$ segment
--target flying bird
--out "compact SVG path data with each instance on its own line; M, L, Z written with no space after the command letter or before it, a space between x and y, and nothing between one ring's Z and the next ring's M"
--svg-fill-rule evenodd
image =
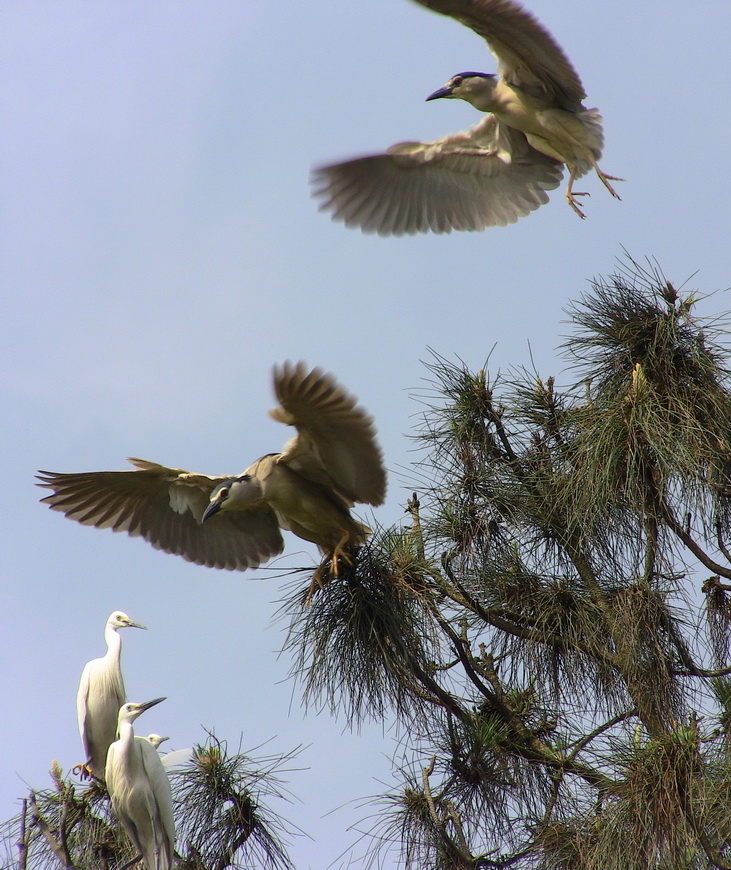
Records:
M275 420L296 427L297 433L279 453L266 454L237 476L208 476L137 459L130 459L136 470L77 473L39 472L40 485L54 491L41 501L83 524L141 536L155 547L202 565L231 570L254 568L283 551L284 545L280 529L290 530L302 539L318 544L324 559L312 578L319 586L329 570L338 575L340 558L350 563L353 551L369 537L370 529L356 520L349 511L355 503L382 504L386 490L386 475L371 416L328 374L317 368L308 371L304 362L274 368L273 387L280 405L269 413Z
M175 835L171 786L156 749L146 738L135 738L133 723L142 713L166 699L160 698L144 703L124 703L118 711L118 738L109 748L106 765L106 782L113 811L137 849L148 870L169 870L173 866Z
M74 767L74 772L80 773L83 779L92 776L103 781L107 752L116 736L119 708L127 700L121 668L121 638L117 630L128 627L145 629L145 626L131 620L127 614L121 611L113 611L107 620L104 633L107 649L105 655L88 662L83 669L77 694L77 712L79 728L85 754L85 763Z
M460 21L485 39L498 60L498 75L470 71L457 74L426 99L463 99L488 115L471 129L430 142L401 142L384 153L320 167L313 171L314 195L321 201L320 208L346 224L385 236L427 232L476 231L512 223L548 201L547 191L559 186L565 166L570 173L565 199L578 216L586 217L576 198L588 193L574 191L574 182L593 169L613 197L620 198L610 182L621 180L602 171L598 165L603 145L602 118L596 109L586 109L582 102L586 96L582 82L566 55L545 28L514 0L417 0L421 5Z

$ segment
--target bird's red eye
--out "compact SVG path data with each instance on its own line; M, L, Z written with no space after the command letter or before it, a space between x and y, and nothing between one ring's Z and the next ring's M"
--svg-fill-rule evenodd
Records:
M464 79L460 76L455 76L452 81L452 85L453 87L457 87L462 84L463 80Z

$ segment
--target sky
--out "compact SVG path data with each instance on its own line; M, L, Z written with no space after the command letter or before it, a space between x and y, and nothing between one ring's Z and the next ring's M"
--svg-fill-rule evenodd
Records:
M727 52L731 7L726 0L687 2L534 0L528 5L569 55L605 124L604 170L625 179L616 202L594 176L586 178L585 222L554 191L548 204L512 226L473 233L383 239L333 223L310 197L308 176L312 166L381 150L398 140L435 138L474 125L480 117L468 103L424 99L461 69L495 72L495 60L472 31L405 0L267 3L260 0L86 0L4 0L0 78L0 281L5 302L0 327L3 480L0 557L4 587L0 661L4 714L0 720L0 819L11 817L29 787L44 788L53 758L66 770L82 760L75 713L75 692L83 663L104 653L103 626L110 611L120 608L149 629L123 633L123 667L130 700L167 696L139 728L171 735L171 749L204 740L205 729L257 756L302 749L287 780L294 800L271 807L310 835L292 838L288 848L297 868L362 867L368 798L392 785L393 728L370 721L354 732L327 711L303 708L279 609L288 585L287 568L317 561L313 548L286 532L286 553L271 567L237 574L198 567L124 536L82 527L39 505L34 471L122 470L127 455L212 474L239 472L263 453L277 451L291 433L270 418L272 364L299 358L332 372L374 416L390 477L386 504L358 515L385 525L401 522L415 479L410 470L431 351L493 372L527 364L566 383L570 375L557 349L570 331L565 308L589 290L590 279L611 274L626 251L636 259L652 258L673 283L710 295L696 309L705 316L728 311L731 282L728 159L731 94Z

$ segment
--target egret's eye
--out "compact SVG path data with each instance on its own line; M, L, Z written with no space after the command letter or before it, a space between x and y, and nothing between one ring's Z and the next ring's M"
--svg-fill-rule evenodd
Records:
M463 81L463 77L458 75L453 78L451 83L453 87L457 87L461 85Z
M224 487L219 492L219 498L227 498L229 494L229 489Z

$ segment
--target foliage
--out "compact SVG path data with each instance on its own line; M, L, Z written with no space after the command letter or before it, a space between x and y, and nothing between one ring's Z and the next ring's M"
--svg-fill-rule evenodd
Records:
M298 586L283 606L293 676L301 685L304 705L327 709L354 728L367 718L395 724L399 738L393 787L371 800L361 839L364 867L383 867L391 857L406 870L482 870L487 867L533 870L731 870L731 382L722 322L695 317L699 298L681 294L655 269L630 261L607 281L600 280L568 311L573 328L564 345L571 381L563 387L526 369L493 375L435 356L429 365L432 381L419 428L418 492L407 502L410 523L377 531L350 559L342 559L321 588ZM228 867L288 868L283 823L262 805L280 794L281 758L253 762L212 739L173 780L182 870L223 870ZM19 845L20 866L118 869L133 857L98 785L80 793L54 769L54 789L31 795L20 816L4 828L8 855Z
M173 791L177 836L176 851L180 857L177 867L181 870L223 870L240 868L268 870L288 870L293 867L284 847L284 840L289 830L280 818L265 808L270 798L284 798L279 775L294 755L253 759L241 753L229 754L226 744L210 735L206 744L194 747L189 761L169 772ZM32 793L23 803L22 812L3 827L5 859L0 866L34 870L63 867L69 870L120 870L136 857L136 851L111 812L108 795L103 783L97 781L79 791L54 762L52 771L53 789ZM16 849L19 855L17 863L12 856Z
M380 866L392 853L405 868L539 868L562 870L731 867L731 692L729 688L731 481L731 386L722 323L695 318L696 298L680 294L657 270L631 262L569 309L573 329L564 346L574 381L564 387L524 369L493 376L435 356L429 366L433 379L418 435L420 491L410 502L411 527L378 531L362 548L354 566L315 595L308 609L291 600L289 645L296 653L294 673L302 682L304 701L344 712L350 724L396 711L404 761L396 766L397 786L380 796L365 836L367 863Z

